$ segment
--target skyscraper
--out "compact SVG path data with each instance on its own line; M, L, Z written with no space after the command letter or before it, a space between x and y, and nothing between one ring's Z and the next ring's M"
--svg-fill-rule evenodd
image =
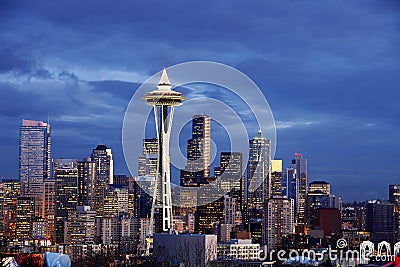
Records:
M216 183L220 191L228 193L230 197L236 198L237 210L241 212L243 208L244 196L244 181L242 164L243 164L242 158L243 156L241 152L220 152L220 167L216 168L215 172Z
M294 231L294 200L286 197L278 196L274 196L264 202L265 207L263 216L262 233L262 240L263 245L267 245L269 251L276 249L282 244L282 238L293 233Z
M157 168L158 148L158 142L157 138L150 138L146 139L143 139L142 152L142 153L138 158L138 176L155 176L157 172Z
M394 204L378 200L371 200L366 204L365 209L365 214L366 218L365 223L366 223L365 230L370 232L371 236L372 242L377 243L383 241L393 243L395 236L396 227L396 223L394 215Z
M55 223L55 217L56 195L56 183L55 179L45 179L44 182L43 203L43 217L45 220L47 224L47 228L46 229L47 231L46 236L49 240L53 241L54 239Z
M296 216L296 223L299 225L304 225L306 222L305 214L306 210L306 202L308 187L308 164L307 160L303 158L302 154L295 153L295 159L291 161L295 170L296 184L296 196L295 200Z
M41 216L42 207L43 185L43 180L49 178L50 178L50 162L51 144L50 125L41 121L23 120L20 129L19 162L19 177L20 177L22 193L26 196L30 196L35 197L35 216Z
M282 194L282 160L271 160L271 176L270 174L271 180L271 186L270 195L273 196L281 196Z
M210 175L210 117L206 115L195 115L192 120L192 138L187 141L187 164L184 170L181 170L181 186L198 186L202 184L208 183L207 179Z
M101 144L94 148L90 157L93 162L95 162L96 174L96 179L103 181L107 184L113 184L114 166L112 150L105 145Z
M309 192L316 192L318 191L325 194L330 194L330 183L329 183L325 181L314 181L309 184Z
M55 243L66 243L66 225L68 218L68 212L75 211L77 206L78 200L78 161L75 159L53 159L53 174L56 181L56 196L55 219Z
M224 219L224 196L214 201L204 205L198 206L195 215L195 232L203 234L212 234L214 231L214 226L218 223Z
M247 169L247 207L248 219L250 219L260 212L263 208L263 200L269 198L271 193L271 182L269 178L270 164L271 156L270 145L270 141L263 137L260 130L253 139L249 141L249 157Z
M103 211L105 190L108 184L113 184L114 168L113 155L111 149L104 145L100 144L95 149L94 148L90 157L91 161L95 163L95 170L94 193L94 207L97 213L101 215Z
M314 181L309 184L309 189L307 194L306 203L306 222L309 227L318 226L317 223L319 213L318 212L319 209L334 209L341 210L341 202L340 197L336 197L336 196L330 193L330 183L323 181Z
M20 196L21 197L17 197L16 208L16 238L20 240L33 238L31 225L33 220L35 216L34 211L35 207L35 203L36 197L32 197Z
M284 174L283 172L282 188L283 192L282 193L283 196L287 196L289 198L296 200L296 173L294 168L292 167L287 167L285 170Z
M153 202L151 216L154 219L154 210L156 207L156 198L158 191L161 192L161 202L162 226L161 230L164 232L169 231L173 229L172 222L172 205L170 179L170 163L169 144L174 112L174 107L181 105L182 101L185 100L181 93L171 90L172 87L165 68L164 67L157 89L148 93L144 98L147 102L147 104L153 107L158 138L158 147L157 170L155 188L153 195ZM152 229L150 229L150 233L152 234Z
M389 185L389 202L393 204L394 206L394 224L395 238L398 239L400 238L400 184L391 184L393 185Z
M389 185L389 201L397 206L396 208L398 209L399 208L400 200L400 184L391 184L393 185Z
M90 206L77 206L75 210L69 211L67 227L67 244L83 245L94 244L95 236L95 220L96 212L90 210Z
M96 163L89 158L85 158L81 161L78 161L78 206L90 206L91 211L96 211L96 201L95 203L96 197Z

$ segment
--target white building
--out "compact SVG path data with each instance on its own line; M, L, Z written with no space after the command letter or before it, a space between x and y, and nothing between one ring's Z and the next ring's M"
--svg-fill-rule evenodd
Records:
M220 243L218 245L218 256L223 259L227 259L250 260L258 260L260 251L260 244L253 244L251 239L239 239L235 240L231 240L230 242Z

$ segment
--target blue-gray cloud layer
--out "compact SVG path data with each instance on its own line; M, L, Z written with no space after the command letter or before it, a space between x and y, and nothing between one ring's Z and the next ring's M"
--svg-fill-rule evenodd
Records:
M278 125L278 145L277 156L284 158L287 166L294 152L301 152L309 159L310 179L325 179L332 182L335 192L346 200L387 197L387 184L399 182L399 131L400 33L400 6L398 1L256 1L252 2L210 1L185 2L179 1L131 1L127 2L95 1L0 1L0 121L0 143L3 151L0 162L0 176L16 177L18 173L18 127L22 118L46 120L49 114L53 130L53 157L87 157L98 142L102 142L112 147L116 155L116 169L121 173L127 172L121 149L121 128L125 108L139 83L165 66L192 60L212 60L232 65L250 76L264 92L273 110Z

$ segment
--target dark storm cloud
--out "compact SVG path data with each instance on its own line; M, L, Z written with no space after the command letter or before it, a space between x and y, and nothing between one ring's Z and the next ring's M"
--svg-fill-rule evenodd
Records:
M278 156L284 158L287 166L293 152L301 152L310 160L310 179L328 179L346 200L376 197L370 190L378 188L380 198L385 196L386 184L396 182L398 170L394 168L399 160L397 149L400 143L398 119L400 115L398 86L400 65L400 7L398 1L284 1L255 1L251 3L226 1L169 2L149 1L110 2L102 1L31 1L0 1L0 117L2 121L1 142L7 150L11 149L10 137L18 138L18 128L21 118L40 119L45 120L49 114L52 122L54 141L54 156L83 158L99 141L108 144L115 150L118 172L126 172L120 144L122 119L126 105L140 83L165 66L192 60L213 60L237 67L256 82L267 98L277 120L278 132ZM13 157L3 158L0 168L6 176L16 176L16 170L9 170L10 162L17 162L15 147ZM365 183L364 192L356 196L345 186L350 176L353 183ZM188 93L192 96L200 96L207 92L199 90ZM382 176L382 185L373 184L376 176Z
M24 51L25 49L17 44L8 43L7 41L0 43L0 73L6 73L14 75L18 77L24 75L28 78L51 79L52 75L49 70L45 68L28 53Z

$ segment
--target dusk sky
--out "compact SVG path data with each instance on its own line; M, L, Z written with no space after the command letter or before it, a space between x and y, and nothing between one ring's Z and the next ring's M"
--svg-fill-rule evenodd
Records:
M162 1L13 1L1 0L0 5L0 149L0 177L18 178L18 134L22 118L47 121L49 115L52 131L52 157L74 158L81 159L90 155L92 149L102 142L114 150L116 174L129 174L122 151L121 138L122 125L125 109L139 85L162 68L188 61L201 60L221 62L238 69L247 75L259 86L269 103L276 121L278 139L276 157L284 159L284 167L288 166L295 153L302 153L309 162L309 180L326 180L332 184L333 192L347 201L379 198L388 199L388 184L400 182L400 1ZM217 144L219 136L212 136ZM200 90L196 94L207 93Z

